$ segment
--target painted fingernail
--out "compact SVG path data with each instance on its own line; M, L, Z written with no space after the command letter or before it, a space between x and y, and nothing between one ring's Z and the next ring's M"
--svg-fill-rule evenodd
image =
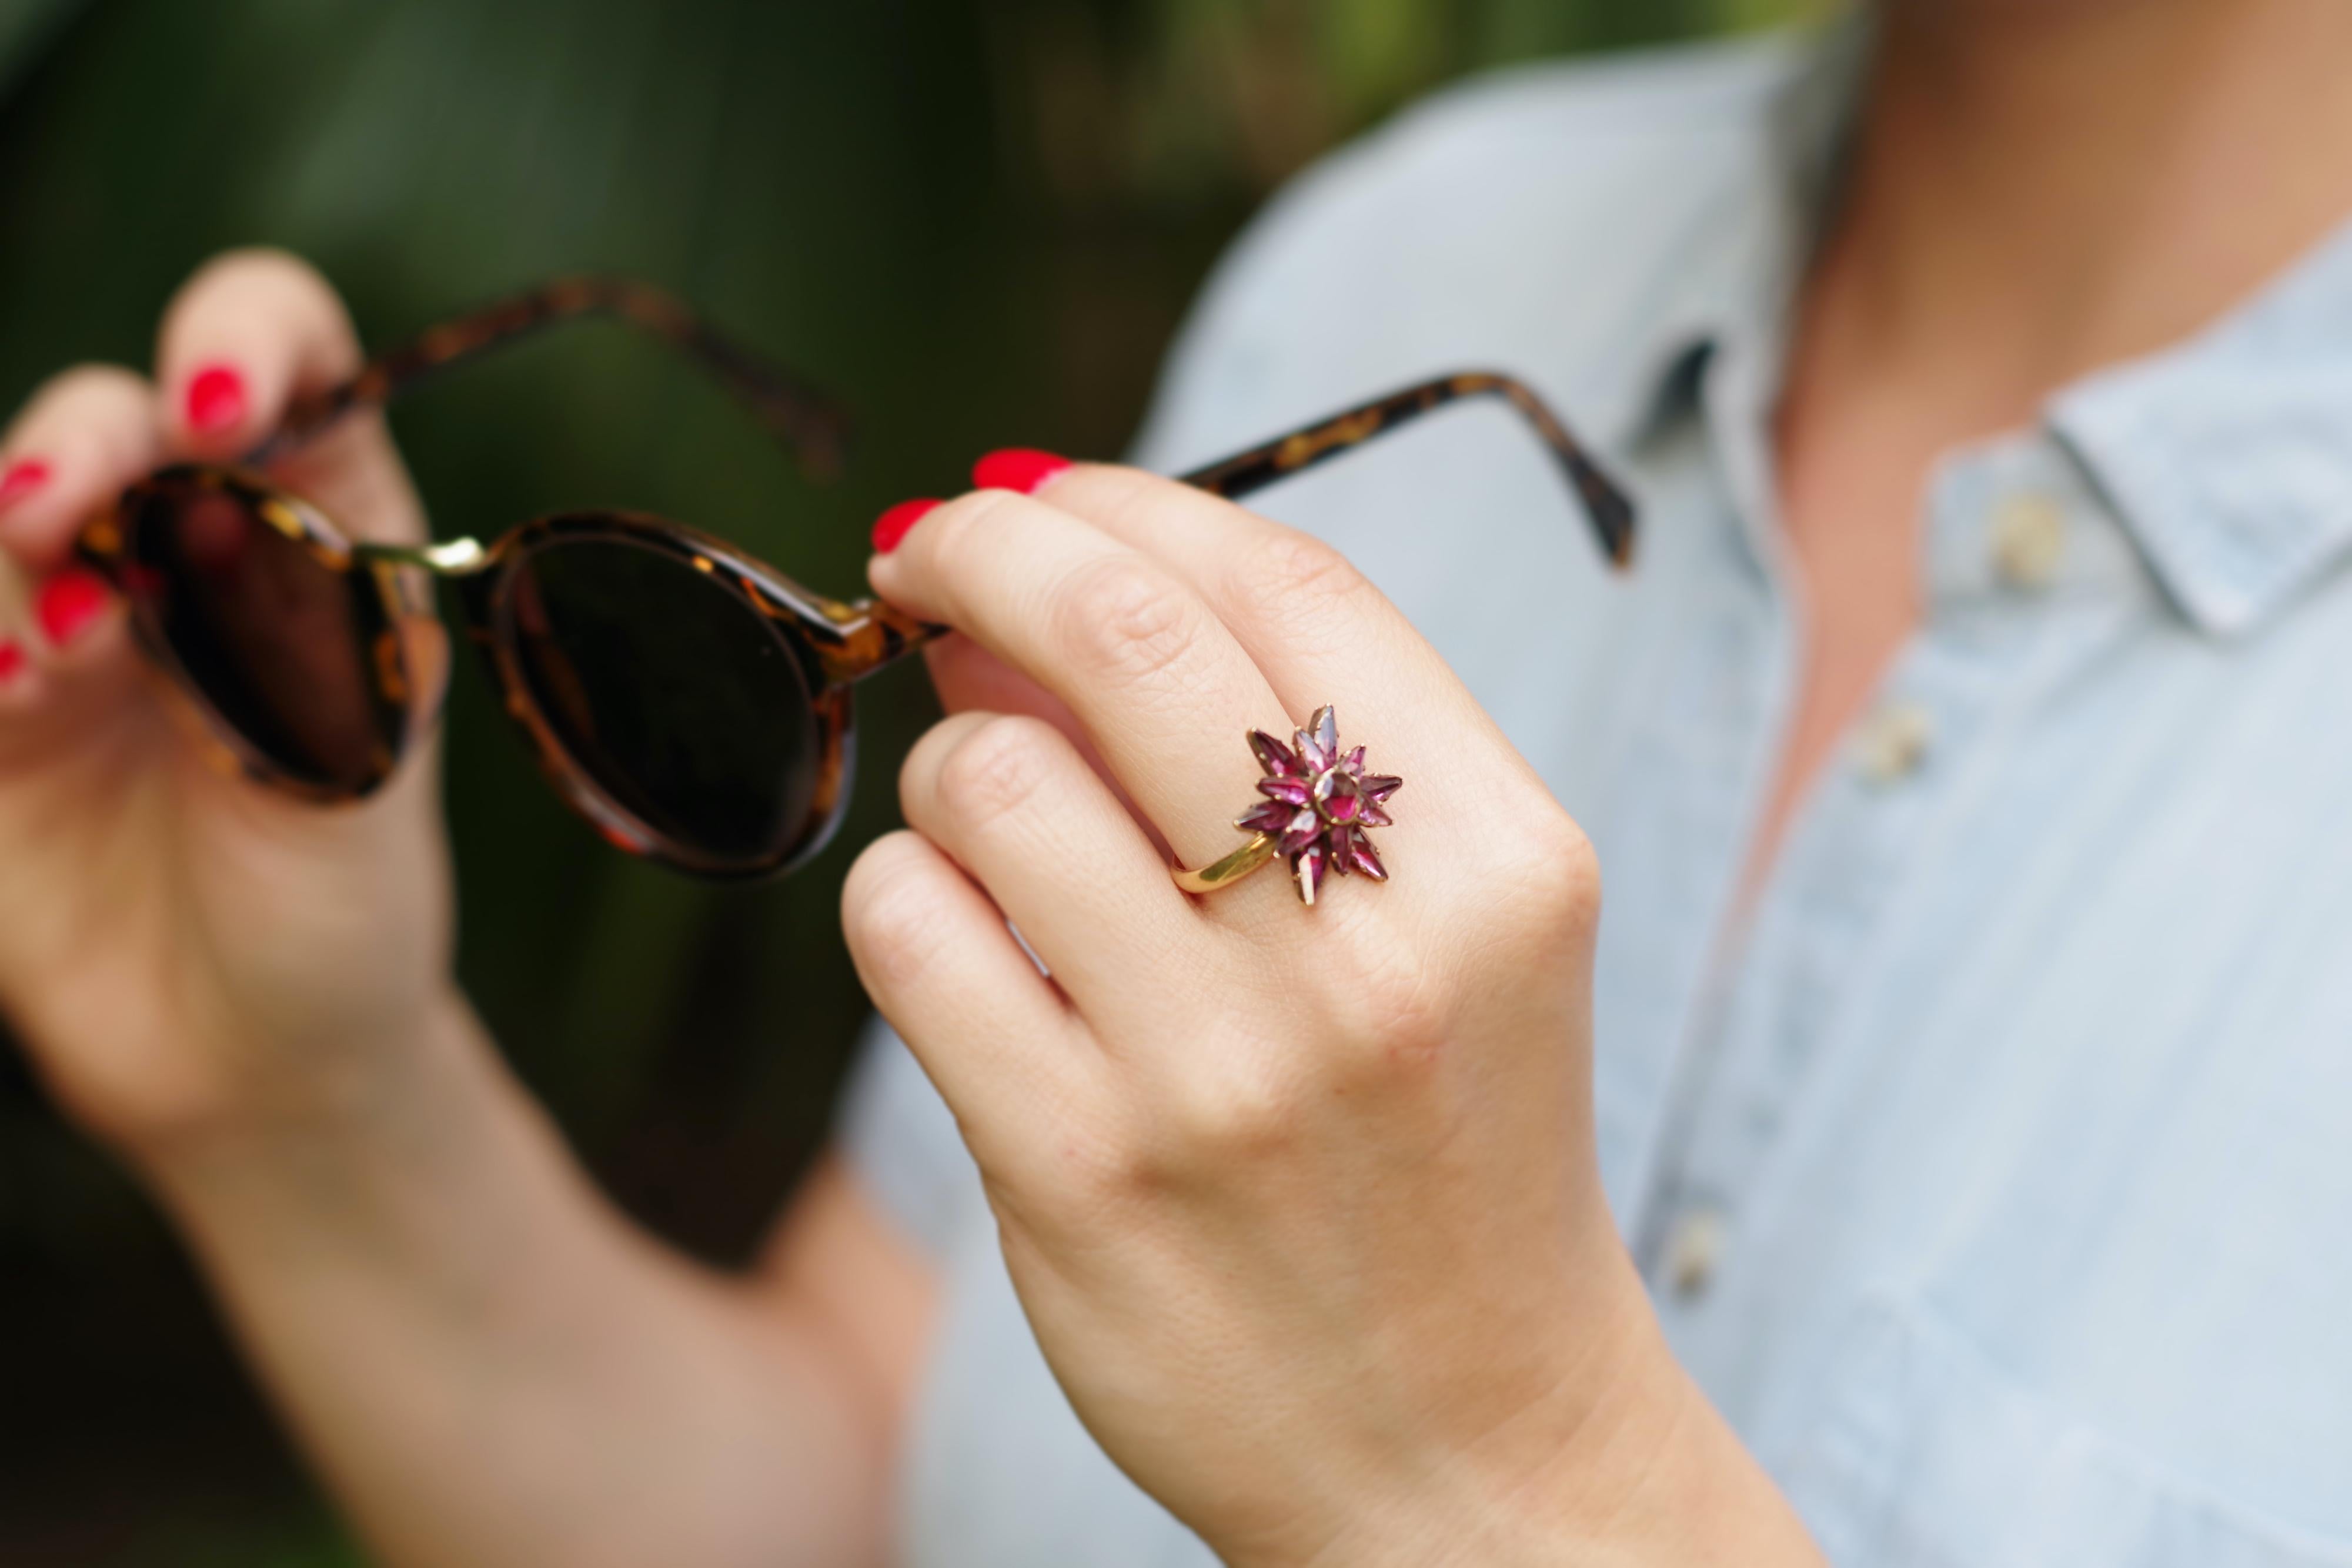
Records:
M0 687L11 684L25 672L27 664L26 655L22 644L13 638L0 639Z
M942 504L936 499L914 499L894 506L882 513L874 525L872 535L873 547L877 553L887 554L896 549L917 522Z
M1033 495L1073 465L1070 461L1054 454L1036 449L1009 448L988 453L976 463L971 476L977 487L1003 489Z
M0 509L11 507L44 486L53 475L47 462L28 459L17 462L0 474Z
M35 612L47 640L56 647L67 644L94 620L105 605L109 592L103 580L93 573L70 567L48 579L38 591Z
M237 371L226 365L212 365L200 370L188 382L184 395L187 422L193 430L208 434L226 430L238 423L246 414L247 400L244 380Z

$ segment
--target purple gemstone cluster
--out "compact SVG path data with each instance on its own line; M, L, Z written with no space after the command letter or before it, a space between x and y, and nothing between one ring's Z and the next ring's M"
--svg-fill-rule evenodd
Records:
M1363 747L1340 754L1333 706L1320 707L1289 747L1265 731L1252 732L1249 742L1265 773L1256 789L1269 799L1235 820L1244 831L1276 835L1279 852L1287 856L1301 902L1312 904L1328 871L1386 881L1387 871L1371 847L1367 830L1392 822L1381 805L1402 786L1399 777L1366 774Z

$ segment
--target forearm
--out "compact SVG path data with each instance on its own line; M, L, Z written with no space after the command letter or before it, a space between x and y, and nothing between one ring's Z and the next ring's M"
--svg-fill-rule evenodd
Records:
M878 1557L886 1435L873 1405L814 1319L671 1256L625 1222L591 1187L542 1116L507 1075L463 1008L453 1008L441 1030L333 1122L176 1148L146 1163L152 1183L194 1247L257 1365L324 1476L386 1563L406 1565L629 1564L861 1564Z
M1826 1562L1784 1497L1725 1421L1660 1342L1654 1360L1628 1376L1620 1393L1626 1409L1595 1423L1594 1440L1603 1448L1572 1490L1565 1522L1528 1562L1623 1564L1628 1568L1701 1568L1733 1563L1747 1568L1826 1568Z

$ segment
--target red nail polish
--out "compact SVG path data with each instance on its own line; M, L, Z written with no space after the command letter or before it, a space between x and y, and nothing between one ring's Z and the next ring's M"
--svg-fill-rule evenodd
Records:
M1040 449L1009 448L990 453L977 461L971 476L977 487L1006 489L1032 496L1073 465L1069 460Z
M224 431L238 423L245 416L247 400L244 379L236 370L222 364L202 368L188 382L185 393L186 420L194 431L207 434Z
M885 511L875 523L872 534L873 547L877 553L887 554L896 549L914 525L942 503L934 499L915 499L896 505Z
M104 609L108 595L107 585L94 573L70 567L50 578L39 589L35 613L50 644L62 647L77 635Z
M27 661L24 648L16 639L0 639L0 685L10 684L26 670Z
M25 498L46 485L51 477L52 470L46 462L27 459L16 463L0 475L0 508L10 507Z

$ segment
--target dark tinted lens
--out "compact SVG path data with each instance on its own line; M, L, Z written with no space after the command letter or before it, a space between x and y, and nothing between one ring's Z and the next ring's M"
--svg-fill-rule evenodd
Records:
M162 475L128 498L125 582L150 632L159 638L215 714L256 752L292 779L331 792L358 794L379 783L392 769L405 732L404 676L397 639L372 574L336 570L258 515L263 495L213 476Z
M804 831L819 782L820 746L814 712L800 663L770 622L732 591L682 559L625 540L579 539L542 545L516 567L500 618L524 681L563 748L616 804L663 838L725 863L768 859L791 847Z

